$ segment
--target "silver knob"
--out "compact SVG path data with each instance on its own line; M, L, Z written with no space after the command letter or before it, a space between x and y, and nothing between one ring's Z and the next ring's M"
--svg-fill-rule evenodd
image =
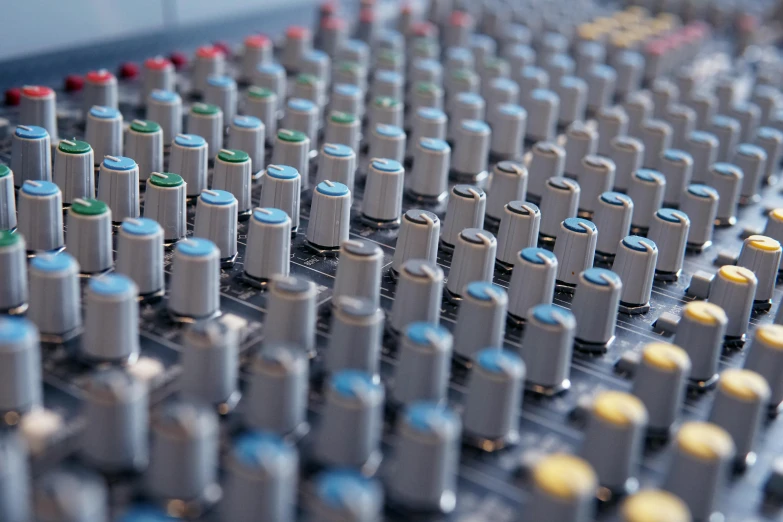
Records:
M644 145L644 152L643 167L651 169L661 169L663 155L671 146L672 130L669 124L662 120L653 119L649 119L641 122L638 136Z
M586 156L595 154L597 149L599 134L594 128L579 120L569 124L565 132L565 175L571 178L578 179L582 169L582 160Z
M274 343L265 342L260 351L252 357L248 369L248 384L245 394L245 401L244 421L246 425L255 430L272 433L282 436L302 429L305 425L307 408L309 365L308 355L298 344Z
M307 354L313 354L315 350L316 303L317 291L315 285L310 281L300 277L289 276L274 278L270 286L267 304L267 316L265 336L265 344L269 345L280 344L288 344L296 346Z
M472 183L480 183L488 177L487 166L491 131L489 125L482 121L476 120L463 120L457 130L454 140L454 154L452 166L452 176L464 180L468 180Z
M445 141L438 139L425 137L420 139L415 146L410 184L410 195L418 199L437 201L445 197L447 188L451 157L451 148Z
M383 506L383 490L380 484L374 479L366 478L357 471L342 469L335 469L323 472L316 477L315 488L315 494L310 498L307 509L308 517L307 522L359 522L379 519Z
M43 393L41 371L41 355L39 343L39 334L35 325L27 319L20 317L1 317L0 322L0 356L2 381L0 379L0 407L3 411L10 412L25 413L41 405Z
M691 221L687 244L689 248L697 251L707 247L712 244L713 228L717 213L719 198L719 193L713 188L706 185L690 184L681 196L681 210L687 215Z
M35 252L56 250L64 247L62 196L60 189L53 183L49 181L33 181L29 180L24 183L19 191L18 200L18 233L22 234L26 239L28 251Z
M263 188L260 199L260 206L264 208L275 208L283 210L291 219L292 232L298 229L300 221L300 198L302 179L300 172L294 167L286 165L270 164L266 169L263 179ZM317 199L320 183L314 192L313 202Z
M186 219L187 215L186 198L187 187L181 176L171 173L163 173L153 172L146 182L144 217L158 222L163 227L164 241L173 242L186 236Z
M649 228L654 218L655 213L662 207L666 183L665 177L658 171L647 169L640 169L633 172L630 177L627 193L634 203L634 210L632 218L632 228L637 231L642 232L646 232Z
M29 270L30 300L28 312L29 319L33 321L42 335L64 338L76 330L82 323L81 310L81 291L79 281L79 266L73 257L66 253L38 256L31 261Z
M164 405L152 415L151 423L150 463L144 478L146 492L152 498L161 500L174 499L189 501L202 498L217 486L217 478L219 451L219 424L216 415L206 407L182 402L174 402Z
M422 259L409 259L402 266L399 272L396 293L389 321L391 327L398 332L402 331L410 324L416 322L424 322L435 324L439 323L443 284L443 271L436 263Z
M382 123L373 126L369 138L369 154L370 158L382 158L395 161L402 163L404 161L406 144L406 135L401 127Z
M58 136L56 106L56 95L54 90L48 87L32 85L34 86L26 86L21 89L21 95L19 107L19 121L22 125L43 127L47 132L52 140L58 140Z
M526 362L526 388L538 394L551 395L564 391L570 387L570 367L576 323L574 316L569 310L547 303L541 303L535 305L526 312L527 322L521 349L521 354Z
M324 359L325 371L330 374L347 369L358 370L374 376L378 374L381 350L381 339L383 332L384 316L377 304L366 298L342 296L333 299L333 305L329 346Z
M172 91L155 89L151 92L146 100L146 113L145 118L150 121L156 122L160 125L163 135L164 144L170 144L173 139L182 132L182 99L176 92Z
M377 158L371 160L367 174L364 197L362 207L362 215L367 221L373 223L378 229L399 224L402 207L402 199L403 195L405 170L399 162L393 159Z
M95 198L94 163L93 151L88 143L76 140L61 140L57 148L55 166L52 181L58 185L63 193L64 204L69 205L77 198Z
M376 243L360 239L350 239L340 243L339 262L333 288L333 299L337 300L342 297L352 297L365 298L378 307L380 301L381 274L383 265L383 253L381 249Z
M726 327L726 340L730 342L738 341L742 342L749 326L749 322L758 285L758 280L755 274L750 270L741 266L725 265L719 269L710 287L709 301L724 309L728 318L728 323Z
M461 432L461 424L458 416L448 407L428 402L417 402L408 406L397 428L397 442L394 462L387 486L390 497L415 509L448 512L454 509L456 501L456 484Z
M693 161L692 178L692 182L697 183L709 183L709 170L716 161L717 157L719 143L716 137L708 132L700 131L693 131L686 136L683 148L691 157Z
M212 190L219 190L229 192L236 198L238 214L247 215L252 207L251 198L251 187L253 172L250 156L242 150L235 150L223 149L218 154L215 160L215 166L213 171Z
M186 121L186 132L190 134L203 137L207 142L210 159L214 159L215 155L223 148L224 120L223 114L220 108L215 105L203 103L196 103L192 105Z
M644 154L644 144L639 140L629 136L620 136L611 141L610 150L608 157L615 163L616 169L615 182L614 186L615 190L627 191L631 185L631 179L637 171L641 168Z
M21 125L16 127L12 139L11 169L15 172L15 183L17 187L21 187L25 181L51 181L52 177L51 154L51 142L49 134L43 127Z
M8 276L0 278L0 310L7 312L24 311L28 296L27 273L27 254L26 243L22 235L4 229L0 234L0 270Z
M554 249L554 253L558 260L557 284L572 289L580 282L582 272L592 267L597 243L598 229L593 222L580 218L570 217L561 222L560 229ZM599 279L604 279L602 275Z
M712 423L691 421L683 424L676 435L672 458L662 486L666 490L680 497L688 507L696 520L707 520L716 509L717 496L725 485L728 479L730 465L736 454L735 446L729 433ZM694 488L693 484L700 484L699 488Z
M119 223L128 218L136 218L140 217L139 196L139 167L133 159L126 157L105 156L100 167L98 192L97 199L108 204L111 210L114 222Z
M258 118L251 116L235 116L231 122L228 142L231 149L243 151L249 155L253 175L262 171L265 165L265 150L266 128L262 121Z
M663 280L676 280L679 276L683 266L685 251L690 225L690 220L684 212L665 208L656 211L654 215L649 229L648 238L658 246L659 255L656 267L656 278Z
M659 159L659 169L666 179L666 186L664 194L664 205L676 208L679 207L684 192L690 183L693 170L693 160L690 155L682 151L673 149L669 149L664 151Z
M370 374L355 370L342 370L331 377L325 392L326 396L323 413L315 437L313 449L314 457L319 461L332 466L351 467L360 467L376 456L379 449L383 421L384 389Z
M172 275L170 282L168 309L175 317L190 318L206 318L211 316L219 310L220 302L220 251L216 245L207 239L199 238L191 238L178 243L175 248L172 266Z
M626 195L615 192L604 192L597 198L597 204L593 221L600 232L596 245L596 252L608 257L614 257L623 238L629 234L634 208L633 201Z
M489 232L476 228L465 228L459 235L455 246L452 263L446 287L453 296L461 296L465 290L467 284L476 281L484 281L491 282L493 273L497 245L495 237Z
M307 241L317 248L327 250L336 250L342 242L348 239L350 222L351 192L345 185L327 180L318 184L313 192L313 196L310 213L311 218L306 233Z
M658 254L657 245L649 239L636 236L626 236L619 243L612 267L613 271L619 276L623 284L620 302L621 311L633 315L648 312Z
M392 266L393 271L399 272L405 262L411 259L421 259L435 263L437 258L438 240L440 229L440 221L435 214L424 210L411 209L404 214L401 220L401 225L395 248Z
M214 46L208 45L199 47L196 51L193 68L191 88L195 93L203 95L207 86L207 81L210 76L225 74L226 62L226 57L222 50Z
M609 390L600 392L593 400L588 416L584 439L581 451L582 456L592 465L598 477L599 484L613 492L624 492L637 488L637 477L641 463L645 431L647 426L648 416L643 402L633 395L626 392Z
M453 340L451 334L443 327L433 323L415 322L405 327L399 347L398 364L395 370L391 396L394 401L401 404L409 404L422 399L436 402L443 400L446 396L449 379Z
M256 85L248 87L245 103L245 112L250 116L258 118L264 124L265 130L265 136L268 141L277 134L278 106L278 97L274 90Z
M280 129L277 134L274 145L271 163L275 165L284 165L292 167L298 171L301 175L301 187L303 190L309 188L309 153L311 145L309 139L306 134L298 131L287 129Z
M125 154L137 161L139 172L139 179L143 181L149 178L151 172L163 172L163 133L159 124L148 120L133 120L126 134L125 141Z
M718 365L723 341L728 321L727 315L721 307L716 304L700 301L694 301L686 304L676 330L674 339L674 343L682 348L687 352L692 364L690 375L691 382L699 388L703 388L712 385L717 379Z
M139 311L137 302L138 288L132 280L126 276L117 274L108 274L100 277L91 279L85 292L85 308L84 331L81 340L81 352L86 358L98 361L120 362L135 361L140 350L138 333Z
M484 281L475 281L467 284L463 290L454 333L455 340L454 349L455 354L465 360L470 361L481 350L488 347L498 348L502 346L505 332L505 327L508 299L506 292L501 288Z
M361 119L352 113L333 110L329 116L325 126L324 138L325 144L341 144L349 148L355 152L360 150L361 124Z
M541 213L537 206L523 201L511 201L505 205L498 232L498 242L497 261L502 265L508 267L512 266L518 253L525 248L532 247L537 244L541 218Z
M558 261L554 254L550 251L534 247L526 247L515 255L514 269L509 287L509 303L508 308L510 317L518 322L523 322L527 319L529 310L533 307L540 304L548 304L552 302L555 286Z
M180 396L185 400L214 406L218 412L229 411L240 397L237 388L239 361L239 340L237 331L219 321L199 321L187 329L183 336L183 348L180 361L183 373L179 381Z
M67 219L68 233L66 243L66 249L75 257L81 268L82 273L91 274L107 271L113 264L112 241L112 222L111 211L105 203L94 199L76 199L68 210Z
M149 425L148 402L149 398L146 385L128 372L120 369L103 369L91 374L86 384L84 407L85 428L81 440L81 455L88 461L104 471L112 472L140 470L147 465L149 454L147 432Z
M465 434L481 449L500 449L506 445L515 443L519 436L517 429L522 396L522 388L525 376L525 364L519 356L512 352L493 347L478 351L468 381L468 388L463 417Z
M690 359L686 351L675 345L662 342L650 342L643 347L640 361L635 370L632 392L644 405L648 414L648 431L650 435L668 437L670 429L676 420L683 405L685 399L687 380L691 367Z
M172 172L181 176L186 185L186 192L188 197L197 197L207 186L207 176L209 153L206 140L200 136L189 134L180 134L175 137L172 143L169 164L169 168Z
M608 270L600 268L590 268L579 274L579 279L572 303L572 310L575 316L577 323L575 338L583 351L603 353L610 342L614 339L619 302L622 288L622 283L618 275Z
M614 162L607 158L596 155L589 155L582 158L578 177L582 194L581 192L579 207L586 215L593 216L600 202L600 198L603 193L610 191L614 184L615 172L616 168Z
M724 429L732 437L737 451L735 461L741 466L750 463L755 456L753 450L766 408L770 398L770 387L763 376L753 371L746 369L728 368L721 373L708 419L708 421Z
M779 376L783 374L782 366L783 342L781 342L783 331L783 327L779 324L765 324L757 327L754 331L752 340L748 348L748 352L745 362L744 367L761 375L766 379L770 387L770 396L768 406L773 412L783 400L783 387Z
M138 218L128 218L122 222L117 235L117 251L116 272L128 276L136 283L139 293L142 297L156 295L163 292L164 284L164 237L163 228L156 222L150 219Z
M16 207L14 187L14 177L13 173L9 167L5 165L0 165L0 230L12 230L16 228L17 224Z
M221 262L233 261L237 253L237 200L231 193L220 190L204 190L197 200L194 237L206 239L217 246L220 253Z
M528 171L523 165L510 161L501 161L494 166L489 181L486 211L487 217L499 222L503 215L507 203L513 201L524 201L526 197L528 176Z
M229 76L219 75L212 75L207 78L204 94L204 101L208 104L219 107L222 112L226 122L233 120L236 113L237 103L237 86L235 80Z
M444 246L453 248L460 233L467 228L475 228L479 229L483 227L486 204L486 196L483 190L477 187L469 185L456 185L451 189L441 239Z
M526 106L528 114L528 120L530 123L527 130L527 135L531 141L550 141L555 138L561 101L559 96L555 92L541 88L538 88L530 92L530 98Z
M595 517L594 492L598 486L598 480L595 472L589 463L579 457L563 453L556 453L544 457L536 463L532 471L533 489L530 501L529 514L531 520L559 520L563 522L587 522Z
M272 520L290 520L294 518L299 458L296 450L279 437L271 434L248 433L241 436L235 443L228 457L226 466L228 471L225 483L224 497L221 506L221 517L237 522L249 522L257 518Z
M290 268L291 226L291 220L284 211L274 208L259 208L254 209L249 221L246 253L244 263L245 275L265 283L276 276L288 276Z

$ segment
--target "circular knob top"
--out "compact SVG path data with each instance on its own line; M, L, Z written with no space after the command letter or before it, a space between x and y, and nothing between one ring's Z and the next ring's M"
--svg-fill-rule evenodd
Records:
M127 157L117 156L105 156L103 162L103 166L108 169L113 170L121 170L119 171L131 170L138 167L136 163L133 159Z
M154 220L146 218L126 218L123 222L121 226L122 231L135 236L143 236L156 234L161 230L160 225Z
M329 196L337 197L346 195L350 192L347 186L341 183L337 182L332 182L327 180L317 184L316 191L322 194Z
M282 210L274 208L256 208L253 213L253 219L259 222L269 224L278 224L283 223L289 219L287 214Z
M31 262L31 266L37 270L45 272L58 272L70 269L75 263L75 259L70 255L64 252L57 254L49 254L35 257Z
M200 198L206 203L223 206L224 205L229 205L235 201L235 197L229 192L221 190L203 190L200 195Z
M20 125L16 127L15 134L17 137L25 139L42 139L48 136L48 132L42 127L29 125Z
M201 257L210 255L217 250L215 244L208 240L200 238L190 238L177 244L176 251L187 256L197 257Z
M33 196L50 196L59 192L59 189L55 183L41 180L32 181L31 179L23 183L22 188L23 193Z
M88 153L92 150L90 146L87 142L83 141L75 140L61 140L58 145L58 148L61 152L69 154L84 154Z
M81 215L99 215L108 211L108 205L100 200L83 198L77 198L71 203L70 212Z

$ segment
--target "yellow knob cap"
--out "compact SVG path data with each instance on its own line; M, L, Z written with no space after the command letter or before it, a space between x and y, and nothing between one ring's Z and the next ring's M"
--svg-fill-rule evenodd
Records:
M728 321L727 316L723 308L716 304L702 301L694 301L685 305L682 315L692 321L708 326L724 323Z
M670 372L680 369L686 369L690 367L690 359L686 352L681 348L673 344L661 342L648 343L643 349L642 358L644 363L657 369Z
M754 371L742 369L726 369L721 374L719 386L722 391L731 396L737 399L748 402L766 402L770 394L770 389L766 380L760 375Z
M634 424L646 423L647 417L646 409L642 402L635 396L626 392L616 391L605 391L598 394L595 398L593 404L593 410L596 415L603 420L611 424L618 426L626 426Z
M678 497L669 492L649 489L641 491L629 497L622 505L621 512L623 522L692 522L691 514L686 504Z
M755 332L755 340L756 340L771 348L778 350L783 350L783 325L771 324L758 326Z
M677 435L677 444L681 451L701 460L710 461L732 458L735 452L735 447L731 436L722 428L714 424L706 422L689 422L682 425Z
M597 487L597 476L589 463L578 457L563 453L553 454L545 457L535 465L533 472L533 480L537 487L547 494L562 500L572 500L594 495Z
M757 281L755 274L750 270L743 267L731 265L725 265L719 269L718 276L729 281L741 284L750 284Z

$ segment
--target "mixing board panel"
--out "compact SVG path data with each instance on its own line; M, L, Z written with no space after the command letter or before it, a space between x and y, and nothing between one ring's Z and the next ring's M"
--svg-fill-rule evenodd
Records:
M138 49L83 76L52 66L50 88L13 77L0 114L0 366L0 521L311 521L676 522L694 520L757 522L783 518L783 422L776 417L783 394L783 322L778 278L783 237L783 197L777 182L783 153L783 61L763 20L775 7L766 2L642 2L643 7L575 1L489 0L481 2L433 0L430 5L363 2L360 6L321 5L313 25L283 26L310 17L289 12L262 21L269 33L245 36L246 22L236 24L236 39L188 49L192 34L137 65Z

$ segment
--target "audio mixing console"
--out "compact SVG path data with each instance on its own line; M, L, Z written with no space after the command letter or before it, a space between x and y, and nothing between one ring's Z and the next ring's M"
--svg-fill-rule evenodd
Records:
M783 153L783 56L777 47L780 11L772 1L650 0L609 3L590 0L449 0L370 2L275 8L266 16L203 27L137 43L94 45L79 59L66 51L0 63L0 85L8 87L0 120L0 522L160 522L180 519L213 522L459 521L526 522L755 522L783 520L783 311L780 287L783 202L779 180Z

